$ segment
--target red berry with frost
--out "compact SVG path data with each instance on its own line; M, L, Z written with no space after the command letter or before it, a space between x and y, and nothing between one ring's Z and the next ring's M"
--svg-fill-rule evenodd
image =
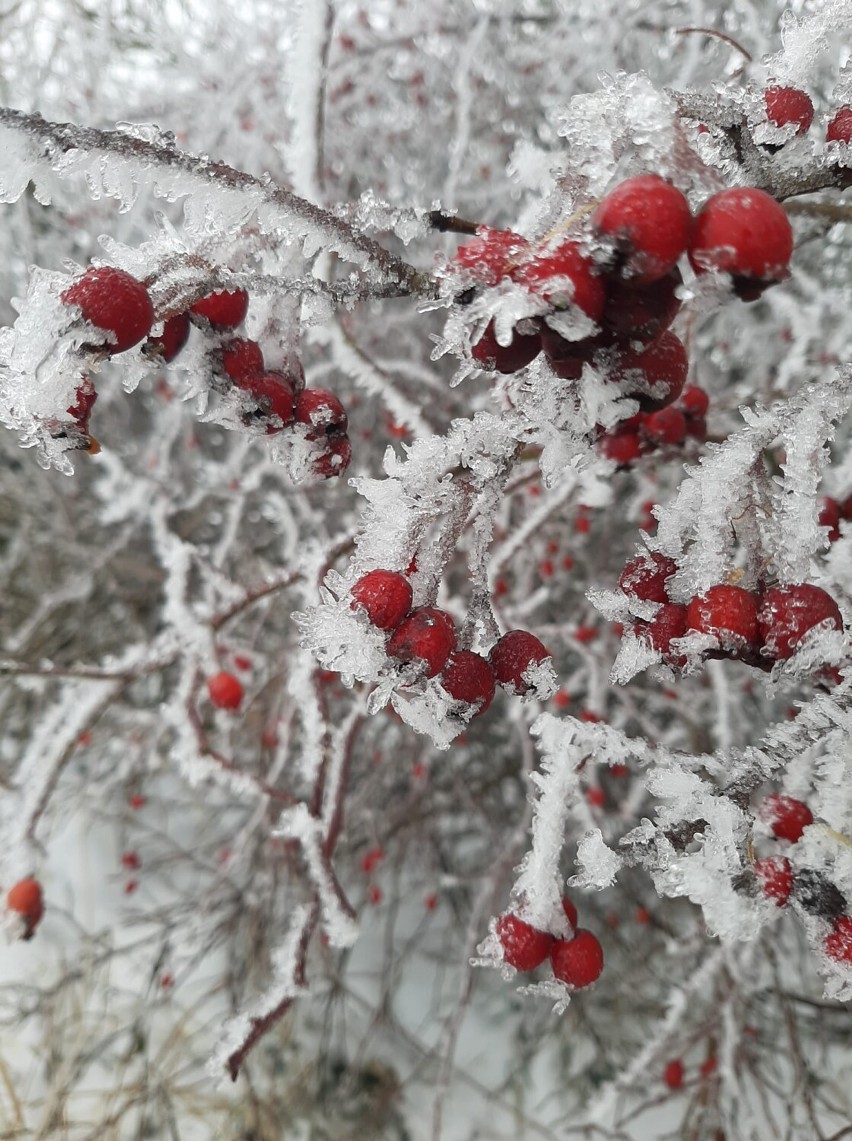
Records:
M684 388L680 395L679 406L688 420L701 420L705 417L709 407L709 397L705 390L698 386L692 385Z
M551 657L550 653L537 637L524 630L512 630L503 635L492 648L489 655L489 661L497 681L501 685L518 694L526 694L531 687L525 676L529 670L539 665Z
M578 912L576 906L567 896L562 898L562 905L564 913L571 927L575 932L578 924Z
M682 1088L684 1078L684 1067L681 1060L675 1059L667 1063L663 1073L663 1080L666 1086L674 1090Z
M478 706L477 715L483 714L489 707L493 699L496 683L493 669L486 659L472 651L460 650L452 654L439 678L440 684L453 698L472 706Z
M662 408L676 400L684 386L688 371L688 361L685 347L676 335L667 331L656 341L639 351L627 350L617 356L613 369L612 379L621 382L628 394L637 398L643 411L653 411Z
M212 292L190 306L190 313L206 318L214 329L223 329L234 328L242 322L247 314L249 301L248 293L241 289Z
M493 229L486 226L480 226L472 240L459 246L453 259L453 264L468 274L475 282L490 286L497 284L508 272L512 265L525 255L529 243L525 239L511 231Z
M785 660L792 657L809 631L824 624L826 628L842 630L843 625L841 613L834 599L824 590L812 584L778 585L765 591L760 600L758 615L759 638L765 654L771 658Z
M835 114L828 124L826 130L826 142L852 143L852 106L842 106Z
M493 320L488 325L481 336L471 348L471 356L483 370L498 371L504 374L511 374L527 366L541 351L541 338L538 332L531 334L523 334L514 329L509 345L503 346L496 341Z
M823 944L826 955L838 962L845 963L852 965L852 917L843 914L835 919L832 931L826 936Z
M723 650L735 654L745 652L756 643L758 636L757 610L758 600L754 594L743 588L732 585L721 584L712 587L705 593L691 600L687 612L688 630L712 635L717 638Z
M41 884L35 878L27 877L14 884L9 890L7 896L7 906L9 910L15 912L22 917L25 927L22 938L26 940L30 939L43 916L44 908L43 896Z
M814 109L812 101L805 92L791 86L772 85L764 90L764 101L767 120L780 128L795 123L797 136L806 133L813 121Z
M221 671L208 679L207 684L208 694L212 703L219 709L234 711L239 709L244 695L244 690L242 684L236 676L226 671Z
M573 938L569 940L555 940L550 951L551 964L556 978L576 988L582 988L590 985L596 981L602 972L604 963L603 950L600 943L593 933L585 929L577 928Z
M336 434L326 437L323 449L318 456L313 459L311 467L312 474L317 478L326 479L340 476L346 471L351 461L352 455L351 442L346 434Z
M840 530L839 526L841 515L841 507L837 500L828 496L821 498L818 520L820 526L829 528L828 537L829 542L835 542L840 536Z
M450 614L437 608L425 606L414 609L396 628L387 643L387 655L403 663L418 662L424 676L433 678L443 669L456 645L455 624Z
M793 889L793 870L789 860L785 857L768 857L754 861L753 870L765 896L781 907L787 904Z
M247 376L237 381L237 387L250 395L256 407L252 410L244 412L242 419L245 426L250 426L258 421L264 425L266 434L275 434L293 421L295 400L293 388L287 376L274 370Z
M686 248L692 219L689 206L683 194L669 182L654 173L626 179L604 197L592 215L592 226L599 236L612 239L618 272L637 283L651 283L669 273Z
M603 457L615 463L619 466L626 466L641 457L645 450L642 440L637 430L617 430L605 433L597 441L597 449Z
M687 606L671 603L663 603L651 620L636 620L634 630L637 637L646 639L655 650L667 657L672 654L671 643L673 639L683 637L687 631ZM678 656L671 664L682 664Z
M606 302L601 322L604 328L619 338L649 342L662 334L673 322L683 303L677 293L683 282L681 272L675 267L671 272L653 282L646 284L637 284L631 281L612 280L608 283Z
M150 332L154 319L154 312L150 297L144 284L125 271L113 267L89 268L83 276L62 293L61 298L66 304L79 306L84 319L110 336L104 347L110 353L123 352L142 341Z
M261 348L255 341L243 338L232 338L222 344L219 350L222 371L237 384L264 370L264 360Z
M145 343L144 349L147 354L161 358L163 362L169 363L178 355L188 340L190 329L190 321L187 313L183 312L174 315L164 322L163 332L158 336L149 336Z
M763 191L755 188L731 188L709 197L695 220L688 249L690 263L697 274L714 271L731 274L735 287L752 299L751 293L786 278L793 247L793 232L787 214L779 203Z
M541 965L548 956L554 941L552 935L537 929L513 914L507 913L497 918L496 933L502 947L504 961L519 971L528 972Z
M298 394L295 405L295 420L309 428L306 439L313 441L322 440L327 436L342 435L347 431L348 419L345 409L337 397L330 390L307 388Z
M808 806L801 801L786 794L774 793L766 797L760 806L759 813L761 820L768 824L776 837L794 843L801 839L805 828L812 823L814 818Z
M670 601L666 588L666 582L678 571L678 565L674 560L658 552L645 551L641 553L625 564L618 581L619 588L629 595L645 601L665 603Z
M532 254L528 259L512 270L510 276L529 291L556 308L565 309L574 305L594 321L598 321L603 313L605 298L604 286L595 264L584 254L576 241L568 240L554 249Z
M686 437L686 419L681 411L672 407L666 407L647 415L642 425L642 433L649 441L661 445L675 446L682 443Z
M67 412L83 431L88 430L90 416L97 398L97 393L90 377L84 375L75 391L75 399L73 404L67 408Z
M390 630L398 626L411 608L413 596L412 588L407 578L398 572L381 569L375 569L364 574L353 586L351 591L352 609L362 610L366 613L370 623L381 630Z

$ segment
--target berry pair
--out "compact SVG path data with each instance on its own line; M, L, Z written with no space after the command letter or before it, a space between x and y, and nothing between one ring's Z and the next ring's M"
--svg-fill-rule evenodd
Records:
M698 386L690 386L683 390L679 402L652 412L641 412L598 436L597 448L604 457L623 467L661 447L676 447L682 445L688 437L703 441L706 437L706 425L705 414L709 403L706 392Z
M529 924L513 913L505 913L497 920L496 933L502 949L503 960L520 972L533 971L549 957L554 975L559 980L578 989L589 986L597 980L602 972L604 960L602 947L593 933L577 926L578 916L577 909L569 899L563 898L562 905L573 934L568 939L558 938Z

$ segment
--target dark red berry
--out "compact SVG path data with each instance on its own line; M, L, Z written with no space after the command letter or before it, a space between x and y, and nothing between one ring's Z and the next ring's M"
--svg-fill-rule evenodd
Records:
M79 306L84 319L97 328L110 335L108 342L103 347L112 354L125 351L144 339L150 332L154 317L154 311L147 289L143 283L124 271L113 267L102 267L89 269L60 296L66 304Z
M723 650L734 654L746 652L756 643L758 636L757 611L758 601L756 596L746 589L731 585L721 584L712 587L702 595L695 598L689 603L687 614L688 629L716 636Z
M313 441L322 440L327 436L339 435L346 432L348 425L348 417L342 404L332 392L324 389L307 388L298 394L295 405L295 420L299 423L307 425L309 429L306 439Z
M478 706L477 715L483 714L489 707L493 699L496 683L493 669L487 660L472 651L459 650L452 654L439 678L440 684L453 698L466 704Z
M75 402L67 408L67 412L83 431L87 431L92 410L97 398L95 387L90 377L84 376L77 387L75 393Z
M665 585L669 578L677 572L678 566L674 560L660 553L647 551L641 553L625 564L618 581L619 588L627 594L644 601L666 603L670 601Z
M7 896L7 907L21 916L25 923L25 927L22 938L29 941L44 914L44 906L42 888L38 880L31 877L27 877L15 883L9 890Z
M600 943L592 932L577 927L573 938L569 940L555 940L551 948L550 957L554 974L557 979L577 988L582 988L590 985L596 981L602 972L604 963L603 951Z
M551 934L540 931L513 914L507 913L497 918L496 933L502 947L504 960L517 970L525 972L534 970L547 958L554 942Z
M246 411L243 416L243 423L249 426L260 420L264 424L266 434L275 434L293 421L295 400L292 385L284 374L271 371L244 376L237 383L237 387L251 396L256 405L255 411Z
M365 611L371 624L381 630L390 630L398 626L411 608L413 595L412 588L407 578L398 572L378 569L365 573L351 588L352 609L360 609Z
M236 676L226 671L221 671L208 679L207 684L208 693L211 701L217 708L233 711L239 709L244 693L243 686Z
M667 331L656 341L639 351L628 350L619 354L614 365L612 379L622 382L627 393L638 398L642 411L652 411L662 408L676 400L683 388L688 371L688 360L684 345L675 334Z
M638 431L632 430L614 431L605 433L597 440L597 448L604 457L614 462L619 466L626 466L642 456L645 449Z
M492 648L489 655L489 661L494 672L497 682L512 692L523 694L527 693L531 687L525 676L530 669L536 667L551 657L550 653L537 637L524 630L512 630L503 635Z
M691 223L691 213L684 195L670 183L654 173L626 179L604 197L592 215L592 225L598 234L613 241L619 272L637 283L650 283L668 274L686 249Z
M212 292L189 307L192 314L206 318L214 329L224 329L236 327L243 321L248 310L249 298L247 292L242 289Z
M814 110L812 101L805 92L790 86L773 85L764 90L764 102L768 121L779 127L796 124L796 136L806 133L813 120Z
M568 240L554 249L534 253L525 261L511 271L510 276L528 290L556 308L565 309L573 304L594 321L598 321L603 312L605 301L604 287L596 266L583 252L576 241Z
M793 656L810 630L825 623L827 628L842 630L843 626L841 613L834 599L824 590L812 584L778 585L767 590L760 599L758 617L759 635L765 654L771 658L785 660Z
M842 106L827 125L826 132L826 141L846 143L852 142L852 106Z
M421 663L422 674L427 677L434 677L443 669L456 644L455 624L451 616L444 611L433 607L424 606L415 609L398 625L391 636L387 646L387 654L403 663L416 662Z
M793 232L786 213L778 202L763 191L755 188L730 188L710 197L695 220L688 249L690 263L697 274L709 271L722 272L760 287L779 281L786 277L793 246Z
M686 419L681 411L672 407L665 407L646 416L642 426L642 432L645 438L656 444L674 446L682 443L686 437Z
M675 267L671 272L651 283L642 284L614 279L607 284L607 294L605 307L601 321L604 328L623 340L627 339L648 342L655 339L669 327L683 304L676 292L683 283L681 272Z
M706 416L709 405L709 397L705 390L698 386L691 385L684 388L680 396L679 405L687 419L699 420Z
M801 839L805 828L812 823L814 818L808 806L801 801L785 794L773 793L766 797L760 806L759 813L761 819L768 824L776 837L795 843Z
M785 857L768 857L754 861L753 870L765 896L780 906L786 906L793 889L793 870L789 860Z
M454 265L467 272L475 282L490 286L497 284L501 278L507 274L512 265L525 256L528 243L525 239L511 231L493 229L486 226L480 226L472 240L459 246L453 259Z
M503 346L496 341L493 320L488 325L481 336L471 349L471 355L480 367L489 371L498 371L504 374L511 374L527 366L539 354L541 347L540 333L524 334L514 331L509 345Z
M260 346L252 340L241 338L232 338L222 344L219 350L222 369L227 376L238 383L264 370L264 359Z
M148 336L144 348L149 355L160 357L165 363L171 362L180 352L188 340L190 329L190 322L188 314L184 312L174 315L165 321L163 331L159 336Z
M325 437L322 451L312 462L311 470L314 476L321 479L328 479L342 475L347 469L351 461L352 455L351 443L347 435L339 433Z
M655 650L668 657L672 654L671 643L673 639L683 637L687 631L687 606L671 603L663 603L651 620L635 620L635 636L648 640ZM670 664L682 664L679 656Z
M682 1087L684 1079L684 1067L681 1060L675 1059L667 1063L663 1073L663 1082L671 1089L676 1090Z
M824 949L827 956L839 962L852 964L852 917L845 915L838 917L834 922L832 930L824 939Z

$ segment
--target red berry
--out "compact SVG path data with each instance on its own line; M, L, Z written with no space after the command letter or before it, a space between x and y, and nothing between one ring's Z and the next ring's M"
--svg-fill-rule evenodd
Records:
M266 434L275 434L293 421L295 399L292 385L285 374L273 371L257 373L242 378L236 383L240 389L249 393L256 403L256 410L243 413L243 423L249 426L259 419L265 426Z
M150 332L154 319L154 311L146 286L129 274L112 266L89 269L60 296L66 304L79 306L84 319L97 328L112 335L104 348L111 353L126 351L144 339Z
M572 928L576 931L578 920L578 912L576 906L567 896L562 898L562 905L564 913Z
M842 106L827 125L826 132L826 141L846 143L852 142L852 106Z
M786 278L793 245L792 227L782 206L762 190L754 188L733 188L719 192L708 199L694 223L688 253L693 269L699 274L712 270L730 274L737 281L742 280L746 286L765 286Z
M460 650L452 654L439 678L440 684L456 700L472 705L478 705L477 715L481 715L490 707L495 691L495 678L493 670L489 662L479 655L471 651Z
M141 865L141 860L138 854L134 851L126 851L121 856L121 863L124 868L131 870L137 870Z
M680 396L680 407L687 419L701 420L705 417L709 406L709 397L705 390L698 386L691 385L684 388Z
M153 355L157 355L166 363L171 362L180 352L186 343L190 333L190 321L187 312L182 312L174 315L165 321L163 331L159 336L149 336L144 344L145 351Z
M208 679L207 684L208 693L211 701L217 708L234 711L238 709L243 699L244 691L242 684L236 676L226 671L222 671Z
M456 634L454 621L448 613L437 608L425 606L414 609L395 629L387 645L388 655L404 663L419 662L425 677L433 677L441 672L456 645Z
M681 1060L676 1059L667 1063L663 1073L663 1081L669 1088L674 1090L682 1087L684 1079L684 1067Z
M764 90L764 102L768 121L779 127L783 127L789 124L796 124L796 136L806 133L812 122L815 110L811 100L806 93L794 87L773 85Z
M605 433L597 440L597 447L602 456L614 462L619 466L626 466L642 456L644 450L642 441L637 431L616 431Z
M840 536L839 524L841 516L841 507L837 500L828 496L821 498L818 519L818 525L829 528L828 538L830 542L835 542Z
M843 914L835 919L831 933L824 939L824 949L827 956L839 962L852 964L852 917Z
M754 594L738 586L721 584L712 587L704 594L692 599L687 610L687 629L715 635L724 651L735 654L747 651L758 639L757 611L758 601Z
M645 601L665 603L670 601L665 585L669 578L677 572L678 566L674 560L657 552L644 551L626 563L619 577L618 584L621 590L627 594Z
M588 930L577 928L573 938L569 940L555 940L550 952L550 956L554 974L560 980L574 987L581 988L588 986L595 982L602 972L604 963L603 949L597 938Z
M671 654L671 643L673 639L683 637L687 631L687 607L683 605L664 603L651 620L636 620L635 625L635 633L638 637L647 639L654 649L666 656ZM681 664L679 657L674 664Z
M683 283L680 271L675 267L671 272L649 284L637 284L632 281L613 280L608 284L606 303L601 322L605 330L609 330L618 337L648 342L656 338L669 327L680 309L682 302L676 292Z
M692 219L689 206L683 194L669 182L654 173L626 179L604 197L592 215L592 224L598 234L613 239L620 273L638 283L651 283L669 273L686 248Z
M792 892L793 886L793 871L789 860L785 857L768 857L754 861L753 870L765 896L772 900L781 908L786 905Z
M598 808L602 808L605 804L606 797L603 789L598 786L594 786L587 789L585 795L587 803L592 807Z
M594 321L598 321L603 312L605 301L604 285L595 265L583 252L576 241L568 240L552 250L534 254L516 268L512 269L510 276L531 292L557 308L564 309L573 304Z
M249 301L248 293L241 289L230 291L219 291L208 294L190 307L190 313L206 318L214 329L224 329L236 327L243 321L247 313Z
M141 794L132 794L129 799L129 804L132 809L137 810L145 806L147 801L145 796Z
M336 434L328 437L323 451L313 460L311 469L314 476L322 479L326 479L342 475L351 462L352 452L349 438L344 434Z
M371 624L381 630L390 630L399 625L411 607L413 595L412 588L408 580L401 573L380 569L375 569L364 574L351 588L352 609L361 609L365 611Z
M504 960L517 970L525 972L535 970L548 956L554 941L552 935L534 928L513 914L507 913L499 917L496 926L496 932L502 946Z
M524 334L514 331L509 345L504 347L497 342L492 321L488 325L479 340L472 346L471 355L480 367L489 371L498 371L504 374L511 374L527 366L539 354L541 347L541 337L537 332L533 334Z
M667 331L656 341L638 352L628 350L620 354L616 360L612 376L613 380L624 382L627 394L638 397L643 412L660 409L676 400L683 388L688 371L688 360L684 345L676 335Z
M525 676L529 670L551 657L550 653L537 637L524 630L512 630L503 635L492 648L489 655L489 661L498 683L515 693L526 694L531 687Z
M813 815L806 804L785 794L773 793L764 799L759 809L760 819L769 824L774 835L778 838L787 840L794 843L801 839L805 827L813 823Z
M824 590L812 584L778 585L767 590L760 599L758 615L759 637L765 652L771 658L785 660L793 656L807 633L815 627L824 623L830 628L842 631L843 625L840 611L834 599Z
M682 443L686 437L686 419L681 411L672 407L666 407L647 415L642 425L642 432L647 439L657 444L674 446Z
M295 405L295 420L310 427L306 438L312 441L323 440L328 436L340 435L346 432L348 425L348 417L342 404L332 392L324 389L307 388L298 394Z
M7 907L21 916L25 922L25 929L22 937L26 940L30 939L43 916L44 910L43 895L41 885L37 880L31 877L27 877L14 884L10 889L7 895Z
M718 1060L714 1055L705 1059L701 1064L699 1068L699 1072L702 1078L707 1078L713 1075L716 1071L718 1067Z
M84 376L76 389L74 404L67 408L67 412L77 423L83 431L87 431L90 417L93 407L97 399L97 393L90 377Z
M459 246L453 259L454 264L467 272L476 282L486 285L495 285L508 272L511 265L524 256L528 243L525 239L511 231L492 229L486 226L480 226L472 240Z
M232 338L222 344L219 351L222 368L226 375L237 383L263 371L264 367L263 355L259 345L252 340L241 338Z

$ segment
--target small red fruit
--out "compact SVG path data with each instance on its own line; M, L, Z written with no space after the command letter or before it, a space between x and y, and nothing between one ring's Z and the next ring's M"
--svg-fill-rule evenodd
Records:
M721 584L712 587L702 595L692 599L687 610L687 629L715 635L724 651L735 654L745 652L756 643L758 636L757 611L758 601L756 596L746 589L732 585Z
M814 110L812 101L805 92L790 86L773 85L764 90L764 102L768 121L779 127L796 124L796 136L806 133L813 120Z
M786 278L793 245L792 228L783 207L765 192L755 188L730 188L710 197L695 220L688 249L690 263L697 274L712 271L727 273L748 292L755 287L761 288Z
M503 635L492 648L489 655L489 661L498 683L514 693L523 694L527 693L531 687L525 675L528 671L551 657L550 653L540 640L525 630L512 630Z
M230 291L219 291L208 294L190 307L190 313L206 318L214 329L224 329L236 327L243 321L248 310L249 298L247 292L241 289Z
M476 343L472 345L471 356L483 370L498 371L504 374L512 374L527 366L541 351L541 338L538 333L524 334L514 331L509 346L502 346L497 342L492 320Z
M678 565L674 560L660 553L647 551L641 553L625 564L618 581L619 587L624 593L645 601L665 603L670 602L665 583L678 571Z
M150 297L144 284L125 271L113 267L89 268L83 276L62 293L61 298L66 304L79 306L84 319L97 328L111 335L110 341L103 346L108 352L115 353L126 351L144 339L150 332L155 317Z
M827 956L839 962L852 964L852 917L845 915L841 915L834 920L832 931L827 935L824 941L824 949Z
M567 896L562 898L562 905L565 915L575 932L578 924L578 912L576 906Z
M237 381L237 387L250 394L256 404L256 409L243 413L242 420L247 427L259 422L265 426L266 435L275 434L293 421L295 397L292 385L285 374L273 371L248 375Z
M852 106L842 106L827 125L826 132L826 142L852 143Z
M654 173L626 179L604 197L592 215L592 224L597 233L613 240L619 271L625 276L638 283L651 283L669 273L686 248L692 219L689 206L683 194L669 182Z
M706 391L699 386L691 385L684 388L680 396L679 405L687 419L701 420L705 417L709 406L709 397Z
M90 377L84 376L76 389L74 404L67 408L67 412L83 431L88 431L89 421L92 410L97 399L97 393Z
M241 338L232 338L222 344L219 351L222 369L226 375L238 384L254 375L261 373L264 369L264 359L260 346L252 340Z
M633 281L612 280L608 283L606 304L601 322L604 328L622 339L639 340L647 343L655 339L671 325L682 305L682 301L677 292L684 282L676 266L671 272L653 282L646 284L638 284Z
M387 645L387 655L404 663L419 662L424 676L433 678L443 669L456 644L456 634L454 621L448 613L437 608L424 606L415 609L397 626Z
M672 407L665 407L647 415L642 425L642 433L647 439L656 444L674 446L683 443L687 433L686 419L681 411Z
M781 908L786 905L792 892L794 880L792 866L786 857L768 857L761 859L755 860L753 867L754 873L766 897L772 900Z
M460 650L452 654L439 678L440 684L453 698L472 706L478 706L476 716L481 715L488 709L493 699L496 684L493 669L487 660L472 651Z
M688 360L686 350L681 340L673 333L666 331L659 339L640 351L627 350L618 356L611 379L624 383L626 392L639 399L641 411L652 411L662 408L675 401L682 391L688 372Z
M27 877L14 884L10 889L7 895L7 907L21 916L26 924L22 939L29 940L43 917L44 909L43 896L41 884L35 878Z
M565 309L573 304L594 321L598 321L603 313L605 301L605 290L596 266L582 251L577 242L570 240L551 250L532 255L520 265L512 270L510 276L528 290L556 308Z
M806 804L786 794L774 793L766 797L759 808L759 816L764 822L769 824L774 836L795 843L800 840L806 827L813 822L813 815Z
M635 620L635 633L637 637L644 638L659 652L668 658L672 654L671 643L673 639L683 637L687 631L687 606L665 602L651 620ZM683 664L681 657L676 657L669 664Z
M641 437L635 429L628 430L616 430L605 433L599 438L596 445L601 455L621 467L628 465L642 456L645 450Z
M147 354L159 356L165 363L171 362L180 352L187 342L190 331L190 321L187 312L182 312L174 315L165 321L163 331L159 336L149 336L145 342L144 349Z
M671 1089L676 1090L682 1087L684 1079L684 1067L681 1060L675 1059L667 1063L663 1073L663 1082Z
M321 479L328 479L342 475L351 462L352 454L351 444L347 435L343 434L337 434L327 437L325 449L313 460L311 469L314 476Z
M497 284L501 278L507 274L511 266L524 256L528 243L525 239L511 231L493 229L486 226L480 226L472 240L458 247L452 263L468 273L475 282L490 286Z
M222 671L208 679L207 684L208 694L212 703L218 708L233 711L239 709L244 695L244 690L242 684L236 676L226 671Z
M807 633L815 627L824 624L829 628L842 630L843 625L841 613L834 599L824 590L812 584L793 584L770 588L761 596L758 614L759 637L765 653L773 659L786 660L793 656Z
M121 854L121 863L123 867L129 870L138 870L141 865L141 860L137 852L133 851L127 851Z
M497 936L502 946L504 960L517 970L525 972L534 970L549 956L554 941L551 934L540 931L513 914L507 913L499 917L496 926Z
M577 927L573 938L569 940L555 940L550 951L551 963L555 977L576 988L583 988L595 982L602 972L604 963L603 951L600 943L592 932Z
M297 395L294 412L296 422L308 425L307 439L312 441L323 440L328 436L342 435L346 432L348 425L348 417L343 405L333 393L325 389L306 388Z
M351 608L365 610L371 624L381 630L390 630L398 626L411 608L413 596L412 588L408 580L401 573L380 569L375 569L364 574L353 586L351 592L352 599Z

